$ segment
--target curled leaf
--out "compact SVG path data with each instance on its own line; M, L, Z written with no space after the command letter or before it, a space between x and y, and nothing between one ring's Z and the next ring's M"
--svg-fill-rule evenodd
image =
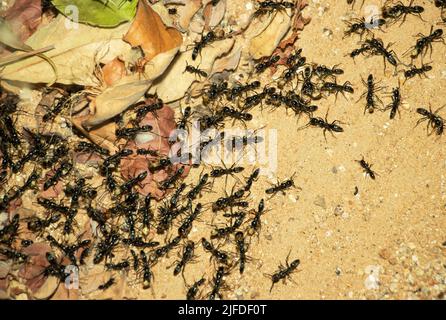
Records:
M188 64L192 64L191 51L182 52L172 64L167 73L149 89L151 93L157 93L158 96L166 102L170 102L175 101L183 97L193 82L198 81L200 76L189 72L185 72L185 69ZM193 63L193 67L198 67L202 70L208 73L211 71L215 60L230 50L234 44L235 39L231 38L230 38L214 42L212 46L208 46L202 49L201 54L201 61L198 63Z
M270 56L276 48L281 40L286 34L290 28L291 24L291 19L288 15L286 11L278 11L269 25L264 31L257 36L252 39L250 43L249 52L254 59L259 59L266 56Z
M98 80L94 74L98 63L106 63L112 60L117 56L126 56L130 54L132 48L121 39L129 25L123 25L113 29L98 28L80 24L77 28L72 27L70 21L61 14L46 26L39 29L26 41L26 45L35 48L40 48L54 45L55 49L47 53L48 58L54 62L58 73L56 82L64 84L76 84L90 86L98 86ZM54 74L53 67L46 61L38 57L31 57L6 66L0 73L1 78L7 80L25 81L31 83L48 83L54 80Z
M205 28L208 29L212 29L219 25L222 20L224 17L226 10L226 0L221 0L214 6L211 1L206 5L203 11L203 13L205 20Z
M230 53L216 60L212 68L212 74L219 73L220 73L226 70L226 71L235 70L240 62L242 50L242 46L241 45L236 43Z
M111 86L117 82L125 76L126 70L125 65L123 61L117 58L115 58L115 59L106 64L102 69L103 78L105 83L107 86Z
M135 19L124 37L124 41L128 42L134 47L141 47L144 53L146 62L149 61L159 54L180 46L182 42L182 37L180 32L174 28L166 27L160 17L150 6L146 1L140 1Z

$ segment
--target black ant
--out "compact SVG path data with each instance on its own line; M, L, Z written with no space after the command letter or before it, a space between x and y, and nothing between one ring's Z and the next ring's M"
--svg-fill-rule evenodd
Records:
M47 190L51 187L57 184L60 179L68 175L71 171L73 167L73 165L69 162L63 162L60 166L51 177L47 180L45 182L43 186L43 190Z
M55 223L56 223L60 220L61 216L60 212L55 214L52 214L48 215L45 219L41 219L36 216L28 219L27 226L28 230L32 231L33 232L40 232L44 231L44 229Z
M110 232L104 239L99 242L97 246L97 250L92 263L96 264L100 263L103 259L108 257L112 255L113 248L117 246L120 240L120 239L119 235L115 232Z
M444 24L446 21L446 17L444 15L444 11L446 8L446 1L444 0L435 0L434 2L435 6L441 10L440 15L443 22Z
M217 199L217 201L212 204L212 208L213 212L217 212L218 211L223 210L229 207L248 207L250 204L246 201L241 201L241 199L246 191L244 189L240 189L226 197L221 197Z
M262 200L259 203L258 208L254 213L254 217L251 222L250 225L250 235L254 234L255 233L259 233L261 228L261 217L265 212L264 199L260 199Z
M136 123L140 122L148 113L152 113L156 119L157 113L155 112L161 110L164 106L164 104L162 100L158 98L157 97L157 102L150 104L145 104L141 107L136 110Z
M380 87L377 87L372 74L369 74L366 83L363 79L362 82L366 87L367 89L360 97L360 99L364 97L366 97L366 105L364 109L364 114L365 114L367 110L370 114L374 112L377 108L376 103L376 101L379 101L382 105L382 102L378 96L377 97L376 92L381 90L384 88Z
M414 6L412 5L415 0L411 0L408 6L404 5L400 0L395 6L387 6L387 1L382 10L383 18L388 19L394 19L394 23L395 22L402 18L403 19L400 25L404 23L406 19L407 15L411 14L419 17L423 22L421 15L424 11L424 7L416 5Z
M196 297L200 286L204 284L205 280L206 279L202 278L197 281L191 286L189 287L186 295L186 299L189 300L195 300Z
M336 65L331 68L327 67L324 65L316 65L313 71L320 79L323 79L327 77L335 77L338 75L342 75L344 72L345 71L339 68L338 69L338 65Z
M242 231L239 231L235 233L235 238L238 251L239 255L239 268L240 274L244 274L243 273L245 269L245 265L247 260L246 252L247 254L248 247L245 241L245 239L244 235Z
M260 8L255 11L253 16L256 17L264 15L268 13L270 14L275 11L282 11L287 9L291 9L295 7L295 3L291 2L283 1L275 1L267 0L258 3Z
M290 276L297 268L300 264L300 260L298 259L292 261L290 265L288 261L291 251L290 252L286 258L286 263L284 267L282 264L280 264L277 271L271 275L267 274L266 275L271 278L272 282L271 288L270 289L270 293L272 290L274 285L283 279L285 281L286 278L291 279Z
M227 92L227 98L230 102L231 101L238 97L242 94L249 91L254 90L260 87L261 82L256 80L256 81L242 85L241 84L233 87Z
M349 55L350 57L354 59L356 57L361 54L364 54L370 50L371 50L370 46L369 46L365 44L361 44L363 45L359 48L353 50Z
M363 158L360 160L356 160L364 170L364 172L368 175L374 180L375 180L375 174L376 174L371 168L372 165L368 163Z
M161 182L161 184L160 188L163 190L169 189L172 185L173 185L180 179L184 172L185 168L184 166L181 166L172 176Z
M181 118L177 124L177 129L182 130L186 130L189 119L190 118L192 114L191 108L192 107L188 106L184 109L184 111Z
M244 101L243 110L248 110L260 104L268 95L273 94L276 90L277 89L273 87L267 88L269 87L264 87L263 92L259 93L246 97Z
M300 68L305 65L306 61L306 57L300 57L295 64L289 66L289 68L285 70L285 71L282 76L286 83L292 80L295 76L299 68Z
M192 213L186 218L184 220L178 229L178 235L183 238L187 237L192 227L193 222L196 220L202 209L202 204L198 203Z
M209 174L208 175L207 173L202 176L201 176L197 185L190 190L187 194L187 198L192 201L193 200L195 200L203 189L204 189L208 182Z
M295 186L293 178L295 174L294 173L292 177L282 182L279 182L275 185L265 190L265 193L269 195L273 196L280 192L284 195L285 195L285 190Z
M433 32L433 26L431 26L430 33L427 37L420 33L416 35L420 37L416 42L416 43L414 47L411 49L416 51L412 54L409 56L413 59L417 58L420 54L425 55L430 48L430 54L432 54L432 43L437 42L441 42L444 44L443 30L441 29L437 29Z
M268 58L268 59L259 63L255 66L256 73L261 73L265 71L265 70L273 65L279 61L280 57L279 55L275 55Z
M184 72L188 72L194 74L196 74L202 77L206 77L209 75L206 72L198 68L191 65L187 64L185 68Z
M399 108L401 104L402 98L401 99L400 87L395 87L397 88L393 88L392 91L391 95L392 101L388 106L387 104L386 110L390 109L390 119L394 119L395 116L398 111L399 114Z
M201 40L195 43L194 46L192 53L192 60L195 60L197 57L201 52L201 51L206 45L211 43L218 39L217 38L216 34L212 31L203 36L202 36Z
M157 260L165 255L167 255L173 248L177 247L180 242L181 238L180 236L176 236L175 238L168 242L163 246L158 248L154 251L152 257L151 255L150 259L152 262L156 262Z
M92 153L96 153L102 156L106 157L110 156L110 152L106 149L99 146L95 144L84 141L80 141L77 145L74 150L74 151L79 152Z
M222 299L222 294L221 296L220 289L222 288L223 284L223 278L226 274L225 269L223 266L220 266L217 271L216 275L213 279L214 282L212 290L210 294L209 295L209 300L216 300L214 299L218 296L219 299Z
M225 238L229 235L235 232L242 224L245 218L246 214L244 212L240 212L236 214L236 218L234 221L234 223L228 226L220 228L216 228L213 234L211 234L210 238L212 239L216 239Z
M418 113L423 116L422 118L418 120L416 125L426 120L428 120L427 128L428 130L430 125L431 126L433 130L439 136L443 134L444 130L444 124L445 120L440 116L437 114L439 110L443 109L445 107L442 107L433 112L429 106L429 110L427 110L423 108L417 108L417 113ZM430 135L432 132L428 134Z
M423 75L427 78L426 72L430 71L434 68L431 65L427 64L422 64L420 68L418 68L415 66L410 66L412 67L408 70L406 70L404 71L405 81L406 81L411 78L412 78L417 75L421 78L421 75Z
M146 254L142 249L140 252L140 254L141 258L143 275L142 274L143 280L143 288L146 289L150 287L153 279L153 273L151 270L151 269L148 258Z
M297 49L299 50L294 51L296 52L290 54L287 58L286 63L288 66L292 66L296 60L297 60L303 56L301 56L302 50L302 48Z
M344 33L344 38L353 34L353 33L357 34L362 38L365 32L366 33L370 33L372 28L379 28L385 24L386 20L381 18L375 19L375 17L371 17L370 22L366 22L365 18L357 19L353 19L353 21L351 22L346 22L348 28Z
M106 158L103 163L103 167L106 168L114 166L124 157L128 156L132 154L133 154L133 150L129 149L123 149Z
M194 256L194 251L195 245L193 241L188 241L184 247L183 250L182 254L181 259L177 262L173 272L174 276L178 275L181 272L183 275L184 278L184 273L185 267L187 263L193 260Z
M317 100L321 98L321 93L317 96L314 95L315 91L316 91L316 87L315 85L311 80L313 73L312 68L310 67L306 67L303 73L303 81L302 85L301 90L302 95L304 95L312 99L313 100Z
M329 123L327 119L327 114L323 120L321 117L315 117L317 118L312 117L311 116L310 121L306 127L310 125L311 126L318 127L322 129L323 129L323 134L326 141L327 141L326 136L326 131L328 131L334 136L333 132L342 132L344 131L342 127L336 124L337 123L341 123L337 120L332 121L334 122Z
M169 8L168 10L168 14L173 15L177 14L177 9L175 8Z
M236 110L236 109L225 106L221 111L222 115L226 116L224 117L229 117L235 120L239 120L243 122L252 120L253 116L249 113ZM246 123L245 126L246 128Z
M109 280L102 284L98 286L98 290L106 291L104 290L106 290L115 284L115 280L112 276Z
M259 175L260 171L260 169L258 168L254 170L247 179L246 182L244 189L246 192L250 191L251 188L254 181L256 181Z
M166 168L170 165L172 164L172 163L169 158L163 158L158 161L158 162L159 163L154 166L149 166L149 171L152 173L154 173L158 171L162 170Z
M62 96L64 97L56 98L58 100L52 109L48 110L48 112L43 115L42 121L44 122L48 122L49 120L53 120L56 116L60 114L63 109L68 105L69 96Z
M129 180L120 186L120 190L122 194L130 192L130 190L141 182L146 178L148 174L147 171L143 171L135 177Z
M25 263L28 259L28 255L25 254L15 250L7 248L0 248L0 255L2 255L9 259L13 260L19 263Z
M373 38L371 39L365 40L365 44L370 50L371 54L384 56L383 57L384 61L384 67L386 67L386 60L392 65L396 67L398 63L396 55L394 51L392 50L389 51L388 48L393 44L391 43L390 43L386 46L384 46L383 42L381 39Z
M12 243L15 239L18 234L19 222L19 218L20 218L19 214L15 214L11 220L9 224L5 225L0 231L0 243L11 245Z
M204 250L208 251L212 255L211 258L213 257L220 263L224 264L228 264L228 260L229 258L227 253L219 250L218 249L214 247L214 245L203 237L201 240Z
M116 129L115 134L117 138L128 139L126 140L134 139L138 133L143 133L152 131L153 127L150 125L145 125L138 127L126 128L122 128Z
M203 101L206 106L209 102L212 102L224 94L227 93L228 89L228 82L224 81L220 83L212 83L207 91L206 90L203 96Z
M323 91L327 92L330 94L335 94L335 98L337 98L338 93L341 93L346 99L345 92L349 93L353 93L355 91L354 90L349 81L346 81L344 84L340 85L335 82L324 82L320 90Z

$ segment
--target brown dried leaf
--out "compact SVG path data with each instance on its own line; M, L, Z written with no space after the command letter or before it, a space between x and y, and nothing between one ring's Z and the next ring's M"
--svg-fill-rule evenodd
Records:
M226 0L220 0L215 6L210 2L206 5L203 11L203 15L205 19L205 29L207 30L215 28L216 26L220 24L220 23L224 17L226 10Z
M191 64L195 67L198 67L208 73L211 71L215 60L219 57L230 51L233 46L235 41L234 38L229 38L222 40L213 42L212 46L208 46L202 49L200 57L194 63L192 60L190 51L181 53L169 68L168 73L163 76L155 85L150 88L150 92L154 94L156 92L161 99L166 102L171 102L182 98L186 93L193 82L200 80L198 75L190 73L185 71L187 64Z
M278 11L269 25L264 31L257 36L251 39L249 50L250 55L255 59L259 59L266 56L270 56L276 48L281 40L287 33L291 26L291 19L286 11Z
M278 48L282 50L289 46L292 46L298 38L300 31L303 30L304 26L310 22L312 18L306 18L302 16L302 11L308 4L309 3L305 0L297 2L296 5L296 9L293 20L290 35L285 38L279 43Z
M102 73L104 82L107 86L111 86L120 80L125 76L126 72L125 63L121 60L119 58L115 58L115 59L106 64L105 65L102 69Z
M18 37L23 41L29 38L30 35L34 33L41 22L41 17L42 13L41 8L41 0L16 0L11 8L9 8L6 12L1 15L8 21Z
M159 54L180 46L182 42L182 37L180 32L173 28L166 27L159 16L146 1L140 1L135 19L127 33L124 37L124 41L128 42L134 47L140 46L144 52L146 61L150 61L154 57Z
M241 45L236 43L230 53L216 60L213 66L211 74L219 73L225 71L235 70L237 67L240 61L242 51L242 47Z
M179 26L185 33L189 27L191 21L194 16L200 8L201 8L202 4L201 0L190 0L185 2L185 5L178 7L177 12L180 18L179 19Z

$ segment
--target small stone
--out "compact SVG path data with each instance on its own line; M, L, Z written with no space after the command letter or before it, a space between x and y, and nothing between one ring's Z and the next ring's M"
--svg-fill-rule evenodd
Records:
M266 234L265 236L265 240L266 239L270 241L272 240L272 235L270 234Z
M317 196L314 202L314 204L324 209L326 209L326 202L324 197L319 195L320 196Z
M343 209L342 205L337 205L334 210L334 215L336 216L340 216L344 213L344 209Z
M259 297L259 292L257 291L253 292L252 292L250 296L251 299L255 299L255 298Z
M342 272L342 270L338 267L337 266L335 272L337 276L340 276Z
M370 274L366 279L364 283L367 290L374 290L379 289L379 278L376 276L372 274Z
M338 174L338 170L336 166L332 167L332 171L331 169L332 173L336 174L337 172Z

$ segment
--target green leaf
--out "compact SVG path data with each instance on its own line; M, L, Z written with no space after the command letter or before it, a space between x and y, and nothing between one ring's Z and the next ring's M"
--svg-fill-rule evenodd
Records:
M114 27L122 23L130 20L134 18L139 0L52 0L52 2L57 9L60 12L72 21L100 27Z

